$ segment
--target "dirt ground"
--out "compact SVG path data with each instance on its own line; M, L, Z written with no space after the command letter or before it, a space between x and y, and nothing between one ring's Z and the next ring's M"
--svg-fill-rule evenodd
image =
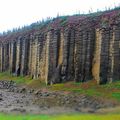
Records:
M118 104L110 101L104 101L97 99L96 98L83 95L79 95L71 93L67 93L60 91L48 91L44 89L43 90L39 90L29 89L24 87L18 86L12 81L0 81L0 112L6 113L21 114L53 114L72 113L107 113L111 108L111 112L117 105Z

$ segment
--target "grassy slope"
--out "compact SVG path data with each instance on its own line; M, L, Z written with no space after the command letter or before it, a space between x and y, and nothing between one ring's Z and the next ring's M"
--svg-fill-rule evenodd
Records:
M99 97L103 98L110 99L120 102L120 81L109 84L103 85L97 85L92 81L84 83L80 84L82 83L77 83L71 82L64 84L58 84L51 86L51 89L54 90L60 90L69 91L82 94L86 94L86 95Z
M51 86L46 86L44 82L39 80L34 80L27 76L25 77L20 76L18 77L10 75L8 72L3 72L5 73L0 73L0 80L12 80L16 81L16 83L24 85L26 85L31 88L38 89L44 88L50 90L57 91L55 90L59 91L63 91L72 92L79 94L84 94L86 95L99 97L108 99L112 99L116 101L120 102L120 81L115 82L110 84L102 85L98 85L92 81L91 81L84 83L66 82L68 83L55 84Z

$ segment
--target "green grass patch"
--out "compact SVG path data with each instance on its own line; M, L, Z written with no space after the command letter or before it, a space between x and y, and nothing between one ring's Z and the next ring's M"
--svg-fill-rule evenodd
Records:
M108 99L112 99L115 100L120 101L120 81L117 81L110 84L103 85L99 85L92 83L94 81L89 81L91 82L84 83L80 83L70 82L62 84L56 84L50 87L51 90L58 90L67 91L74 92L80 94L84 94L90 96L94 96Z
M0 120L50 120L50 117L46 115L10 115L0 114Z
M90 89L85 89L80 86L83 84L79 83L73 83L75 82L71 83L70 85L62 84L64 83L60 84L56 84L52 86L51 87L52 90L60 90L74 92L84 94L91 96L95 95L98 96L101 94L100 92L95 90L97 88L93 87L89 88Z
M32 78L27 76L16 76L9 73L11 72L8 71L6 72L4 72L0 73L0 80L12 80L19 84L23 84L21 83L25 84L24 83L26 84L31 82L32 80Z
M96 114L98 115L92 114L75 114L61 115L8 115L0 114L0 120L105 120L109 119L110 120L120 120L120 116L119 114L115 114L109 115L111 114L104 115L100 115Z
M114 92L116 93L112 93L112 97L120 101L120 92Z
M44 87L46 87L46 85L44 81L45 80L36 79L32 79L32 77L28 76L16 76L12 74L11 75L9 71L5 72L0 73L0 80L12 80L16 82L17 84L21 85L25 85L29 87L34 89L38 89Z

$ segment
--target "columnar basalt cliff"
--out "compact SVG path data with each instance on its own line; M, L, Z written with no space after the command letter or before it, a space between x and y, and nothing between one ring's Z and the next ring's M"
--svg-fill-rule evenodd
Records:
M34 79L38 78L46 82L46 84L50 84L64 82L72 80L78 82L84 82L90 80L96 81L98 84L109 83L116 80L120 80L120 73L119 75L120 67L120 10L115 10L111 11L104 12L98 13L87 15L73 16L63 17L59 17L49 22L48 24L36 29L30 29L28 30L1 36L0 39L0 72L8 71L12 74L13 73L18 76L20 75L24 76L29 75Z

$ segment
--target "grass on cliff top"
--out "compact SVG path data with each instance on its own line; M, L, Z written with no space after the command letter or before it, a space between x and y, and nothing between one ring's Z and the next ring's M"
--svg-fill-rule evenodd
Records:
M107 119L112 120L120 120L120 115L118 114L114 114L110 115L110 114L105 115L101 115L95 114L97 115L93 114L77 114L61 115L8 115L0 114L0 120L109 120Z
M44 82L41 80L34 80L31 78L27 76L25 77L21 76L17 77L12 75L8 72L2 72L4 73L0 73L0 80L12 80L16 81L17 84L25 85L31 88L36 89L42 89L42 88L50 90L56 91L71 92L79 94L84 94L90 96L94 96L104 98L116 100L120 102L120 81L114 82L110 84L102 85L98 85L93 81L91 81L83 83L76 83L72 81L72 82L63 83L59 84L55 84L51 86L46 86Z

